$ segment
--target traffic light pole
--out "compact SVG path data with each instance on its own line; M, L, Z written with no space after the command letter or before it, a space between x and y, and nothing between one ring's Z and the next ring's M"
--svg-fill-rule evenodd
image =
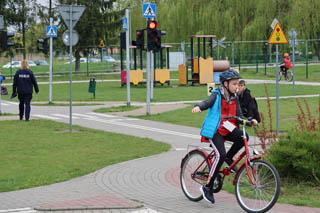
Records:
M50 63L49 76L49 103L52 103L52 77L53 63L52 59L53 53L52 54L53 50L53 39L54 38L50 37L50 54L49 58L50 62L48 63ZM50 17L50 26L52 29L52 23L53 21L52 17Z
M147 92L146 109L146 114L148 115L152 114L150 112L150 102L151 96L150 91L151 83L150 79L151 80L150 76L151 64L151 53L148 49L147 51L147 70L146 68L147 76Z
M150 61L150 97L151 101L153 99L153 95L154 81L154 70L155 72L154 59L155 57L154 56L155 54L153 50L151 53L150 51L151 56Z
M129 41L130 27L128 24L127 28L128 28L126 31L126 67L127 67L126 72L127 80L126 78L127 92L127 105L129 108L130 104L130 71L130 56ZM128 8L127 7L126 12L127 23L130 23L130 12Z

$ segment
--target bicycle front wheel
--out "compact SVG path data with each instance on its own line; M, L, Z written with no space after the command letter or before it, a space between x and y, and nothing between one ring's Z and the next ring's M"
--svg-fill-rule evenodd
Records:
M268 211L276 202L279 196L280 190L280 178L278 173L275 167L271 164L263 160L258 159L252 161L252 166L249 166L250 175L253 179L255 183L255 185L252 184L248 176L245 166L241 169L237 178L236 181L235 191L238 203L245 211L252 213L262 213ZM254 180L253 171L254 171L256 179Z
M278 76L279 82L281 79L283 74L282 71L279 71Z
M193 201L198 201L203 199L202 192L201 194L200 188L202 185L206 183L208 176L210 168L208 159L207 161L206 159L205 161L206 157L201 151L197 150L194 150L188 153L188 154L183 160L181 165L180 178L181 187L183 191L187 198Z
M293 74L292 71L288 71L286 76L286 80L289 82L291 82L293 78Z

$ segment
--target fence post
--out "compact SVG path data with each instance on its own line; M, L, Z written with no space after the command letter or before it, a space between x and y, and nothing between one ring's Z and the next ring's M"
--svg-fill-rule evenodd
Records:
M258 51L256 47L256 73L258 73Z
M306 51L306 78L308 78L308 40L305 41Z
M241 68L240 61L241 61L240 58L240 48L238 48L238 61L239 71L240 73L240 66Z
M87 51L87 76L89 76L89 59L88 61L89 57L89 53ZM88 49L88 51L89 51L89 50Z
M232 64L234 67L234 42L232 42Z
M264 60L265 70L264 68L265 72L265 76L266 74L266 68L267 70L266 66L266 62L267 64L266 59L267 61L266 56L267 51L268 50L264 51Z

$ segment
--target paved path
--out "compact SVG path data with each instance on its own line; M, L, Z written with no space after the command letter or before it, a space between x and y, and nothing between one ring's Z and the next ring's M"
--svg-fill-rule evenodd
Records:
M193 202L187 200L180 189L179 180L179 167L181 159L185 155L189 144L199 145L199 129L171 124L149 121L90 112L102 106L86 106L84 107L73 107L73 124L101 130L149 138L168 143L172 145L172 149L168 152L153 156L134 160L106 167L91 174L64 182L40 187L10 192L0 193L0 211L7 212L9 208L14 212L35 212L34 208L39 211L52 210L56 212L64 212L69 209L74 212L159 212L243 212L237 203L234 194L222 192L215 195L217 201L215 205L211 205L205 201ZM45 107L33 106L31 118L43 118L68 123L68 120L69 107ZM270 212L320 212L318 208L299 207L283 204L277 204ZM17 113L18 108L17 103L4 101L3 112Z

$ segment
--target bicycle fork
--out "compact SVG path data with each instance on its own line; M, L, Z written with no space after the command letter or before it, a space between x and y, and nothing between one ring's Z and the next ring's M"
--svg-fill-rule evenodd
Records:
M256 176L254 168L251 166L253 165L251 161L250 162L250 157L248 147L248 143L245 130L245 121L243 124L243 139L245 147L246 157L245 163L247 174L249 178L251 183L255 186L256 184L255 185L257 178L256 180ZM249 170L249 165L251 168L253 177L251 177L251 174Z

